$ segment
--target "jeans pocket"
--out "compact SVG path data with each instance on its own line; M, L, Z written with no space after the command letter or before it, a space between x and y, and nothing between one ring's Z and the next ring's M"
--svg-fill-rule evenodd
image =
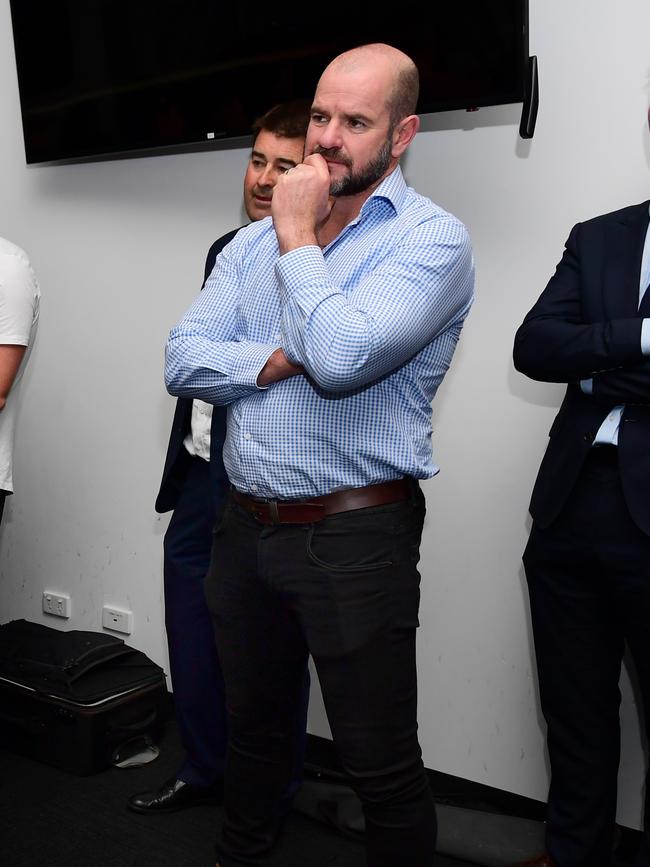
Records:
M328 518L309 527L307 538L307 552L310 559L314 564L331 572L350 573L358 573L382 570L393 566L395 561L394 519L392 515L372 514L366 509L357 512L345 513Z

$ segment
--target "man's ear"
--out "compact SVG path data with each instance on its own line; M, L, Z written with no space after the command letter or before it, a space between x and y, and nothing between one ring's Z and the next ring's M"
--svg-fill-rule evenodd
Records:
M419 129L420 123L420 119L418 115L410 115L400 121L395 128L393 135L392 157L399 158L403 154L415 136Z

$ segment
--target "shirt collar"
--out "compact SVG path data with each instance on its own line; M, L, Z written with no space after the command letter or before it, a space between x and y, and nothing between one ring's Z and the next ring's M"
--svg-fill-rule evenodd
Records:
M377 200L387 201L392 207L396 213L399 213L407 194L407 186L402 174L400 166L398 164L395 169L383 180L367 200L363 204L360 215L374 206L370 204Z

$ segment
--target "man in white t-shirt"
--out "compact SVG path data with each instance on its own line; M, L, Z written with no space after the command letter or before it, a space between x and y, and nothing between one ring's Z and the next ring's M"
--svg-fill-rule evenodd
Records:
M0 521L7 495L13 493L13 446L16 414L20 381L35 339L39 315L40 289L25 252L14 244L0 237Z

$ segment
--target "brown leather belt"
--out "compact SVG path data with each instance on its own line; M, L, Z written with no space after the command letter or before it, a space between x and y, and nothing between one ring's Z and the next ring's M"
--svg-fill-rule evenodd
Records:
M412 496L412 484L410 479L403 478L369 486L338 491L320 497L302 501L282 500L276 501L251 498L233 488L231 494L234 501L249 512L259 521L264 524L303 523L311 523L319 521L329 515L407 500Z

